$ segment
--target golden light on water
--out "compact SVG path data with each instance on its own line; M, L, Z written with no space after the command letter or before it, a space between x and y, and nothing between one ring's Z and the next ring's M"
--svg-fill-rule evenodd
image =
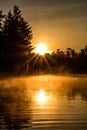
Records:
M34 108L41 109L44 114L48 111L44 111L44 110L48 110L49 115L52 111L52 113L56 113L55 109L54 108L59 105L58 104L56 97L51 93L53 92L49 92L45 89L43 88L41 89L40 89L36 92L34 96L34 98L33 102L34 100L33 105L33 110Z
M36 46L35 53L42 55L43 55L48 52L47 47L44 43L40 43Z
M42 89L41 88L38 94L37 93L36 99L39 104L43 104L46 103L47 99L47 96L44 90Z

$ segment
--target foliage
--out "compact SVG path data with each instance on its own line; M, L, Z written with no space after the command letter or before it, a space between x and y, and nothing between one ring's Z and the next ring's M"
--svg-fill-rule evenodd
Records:
M82 73L80 74L85 73L83 74L87 73L87 46L86 46L77 53L74 49L70 48L67 48L65 52L64 52L59 49L56 50L58 51L53 52L50 54L45 54L44 56L40 56L40 55L35 54L34 53L35 57L32 61L31 64L31 68L28 73L29 74L30 72L35 74L36 72L36 74L41 73L61 74L76 73Z
M0 57L2 54L2 44L1 46L2 40L2 34L3 24L3 20L5 16L5 14L4 16L1 9L0 14Z
M32 37L32 33L31 28L25 20L21 15L21 11L20 11L18 6L14 6L14 8L13 13L11 10L9 11L7 16L5 18L3 31L4 37L4 42L3 46L4 46L3 52L8 54L9 53L16 53L17 55L17 52L20 56L20 53L25 53L25 51L27 51L31 52L32 48L33 49L30 40L31 42Z
M17 67L17 63L20 67L22 63L23 64L26 59L27 55L29 55L33 49L33 47L31 43L32 37L32 33L30 25L25 20L22 16L21 12L18 6L14 6L13 11L11 10L9 10L8 14L4 16L5 15L2 15L2 11L0 11L0 27L1 31L0 34L2 34L2 40L0 40L0 53L2 64L3 67L4 65L4 71L5 69L9 71L13 71L12 69L16 68L14 67ZM2 20L3 17L5 17L5 20L3 21ZM2 28L2 23L3 23L3 27Z

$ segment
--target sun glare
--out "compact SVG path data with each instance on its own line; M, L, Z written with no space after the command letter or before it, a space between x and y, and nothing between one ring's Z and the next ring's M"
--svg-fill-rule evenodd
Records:
M40 89L40 90L36 97L37 102L41 105L42 104L46 103L47 99L47 97L45 91L42 89Z
M37 53L41 55L45 55L43 54L47 53L47 48L45 44L43 43L39 43L41 44L38 44L36 48L35 53Z

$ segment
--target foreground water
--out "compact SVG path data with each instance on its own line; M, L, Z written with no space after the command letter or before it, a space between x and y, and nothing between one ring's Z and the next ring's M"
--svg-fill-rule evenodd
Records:
M0 130L59 130L87 130L87 77L77 76L53 76L50 75L46 76L37 76L18 78L12 78L1 80L0 81Z

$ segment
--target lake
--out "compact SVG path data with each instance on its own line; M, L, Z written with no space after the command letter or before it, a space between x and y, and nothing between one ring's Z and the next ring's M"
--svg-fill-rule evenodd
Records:
M0 130L59 130L87 130L87 76L82 75L66 76L65 76L44 75L40 76L34 76L26 77L1 79L0 82Z

